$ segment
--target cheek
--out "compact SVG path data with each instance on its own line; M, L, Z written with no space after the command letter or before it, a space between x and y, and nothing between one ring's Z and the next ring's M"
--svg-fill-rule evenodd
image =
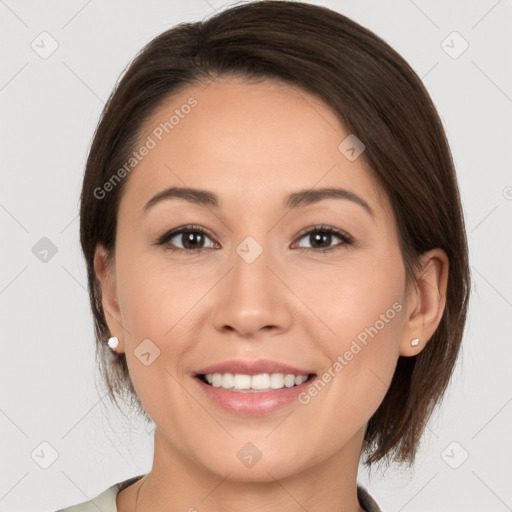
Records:
M325 343L321 349L328 358L328 363L317 377L299 398L302 405L307 410L306 417L316 419L305 423L306 436L316 436L318 425L322 425L322 434L327 452L346 444L358 430L363 429L383 400L395 370L398 357L398 342L400 330L400 312L386 324L383 320L384 326L375 321L367 327L361 330L355 324L365 325L362 315L356 322L353 318L351 330L341 331L342 325L336 342ZM351 318L347 316L347 323Z
M161 254L157 257L147 252L138 254L135 250L125 251L119 255L116 266L117 288L124 332L127 362L134 387L143 404L153 417L158 417L159 406L163 397L171 403L179 403L182 390L175 379L181 377L179 363L190 348L190 328L201 320L198 316L200 310L197 305L214 283L213 277L209 282L203 272L180 272Z
M215 275L207 275L197 265L197 271L189 269L182 271L175 263L171 263L163 254L154 250L139 254L133 253L126 253L117 265L118 289L123 325L131 332L138 337L142 336L162 341L180 330L193 316L194 307L207 292L215 280Z
M317 322L310 323L310 330L316 329L316 333L311 332L311 339L319 339L318 334L323 331L321 339L325 341L325 349L332 356L346 349L351 340L358 339L363 343L379 334L379 346L388 345L398 342L397 333L400 329L403 294L405 283L405 273L399 254L381 255L370 251L366 253L352 253L339 265L317 266L313 272L304 273L300 281L296 281L295 288L303 301L317 316Z
M403 291L405 276L401 266L386 267L385 262L373 258L371 267L363 264L352 266L350 272L334 273L321 281L323 294L311 294L311 298L316 297L316 306L321 315L322 322L329 327L330 332L318 337L318 322L311 324L311 336L316 331L317 348L327 357L325 367L315 386L311 385L302 403L310 402L313 411L309 415L319 418L332 429L330 433L336 438L341 435L340 424L350 424L354 429L366 423L382 401L393 376L399 354L399 346L403 324Z

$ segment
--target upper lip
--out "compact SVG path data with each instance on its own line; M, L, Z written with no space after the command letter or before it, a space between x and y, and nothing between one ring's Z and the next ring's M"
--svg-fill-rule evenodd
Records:
M304 370L276 361L262 359L257 360L230 360L208 366L198 370L195 374L200 375L219 373L226 373L250 375L280 373L298 375L308 375L313 372Z

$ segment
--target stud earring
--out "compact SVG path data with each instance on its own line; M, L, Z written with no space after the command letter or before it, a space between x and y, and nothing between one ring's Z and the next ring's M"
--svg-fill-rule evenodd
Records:
M419 340L420 339L416 338L410 341L411 345L411 346L415 347L419 345Z
M116 351L115 349L118 347L119 343L119 341L117 337L113 336L114 337L109 338L108 343L109 347L114 351Z

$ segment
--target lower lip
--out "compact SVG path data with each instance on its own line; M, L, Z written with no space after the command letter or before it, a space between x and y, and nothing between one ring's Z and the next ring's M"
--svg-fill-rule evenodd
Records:
M198 377L194 377L205 394L210 399L218 406L229 412L249 416L256 416L270 413L277 409L286 405L298 399L299 394L305 390L309 385L312 379L309 379L300 385L289 388L285 388L264 392L248 393L232 391L227 390L221 387L214 387L207 384Z

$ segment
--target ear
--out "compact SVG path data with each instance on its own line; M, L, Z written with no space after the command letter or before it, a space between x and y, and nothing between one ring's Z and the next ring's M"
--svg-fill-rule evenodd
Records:
M116 282L115 267L113 258L109 259L108 251L100 244L98 244L95 251L94 260L94 270L100 286L102 305L106 320L111 336L117 336L119 340L119 346L114 350L118 353L124 353L123 330L119 306L117 301Z
M442 249L437 248L424 253L421 258L422 264L413 286L407 297L407 310L405 320L405 325L399 351L400 355L408 357L416 355L424 348L436 330L441 320L445 308L449 266L449 261L447 255ZM411 345L411 340L419 338L419 343L416 347Z

